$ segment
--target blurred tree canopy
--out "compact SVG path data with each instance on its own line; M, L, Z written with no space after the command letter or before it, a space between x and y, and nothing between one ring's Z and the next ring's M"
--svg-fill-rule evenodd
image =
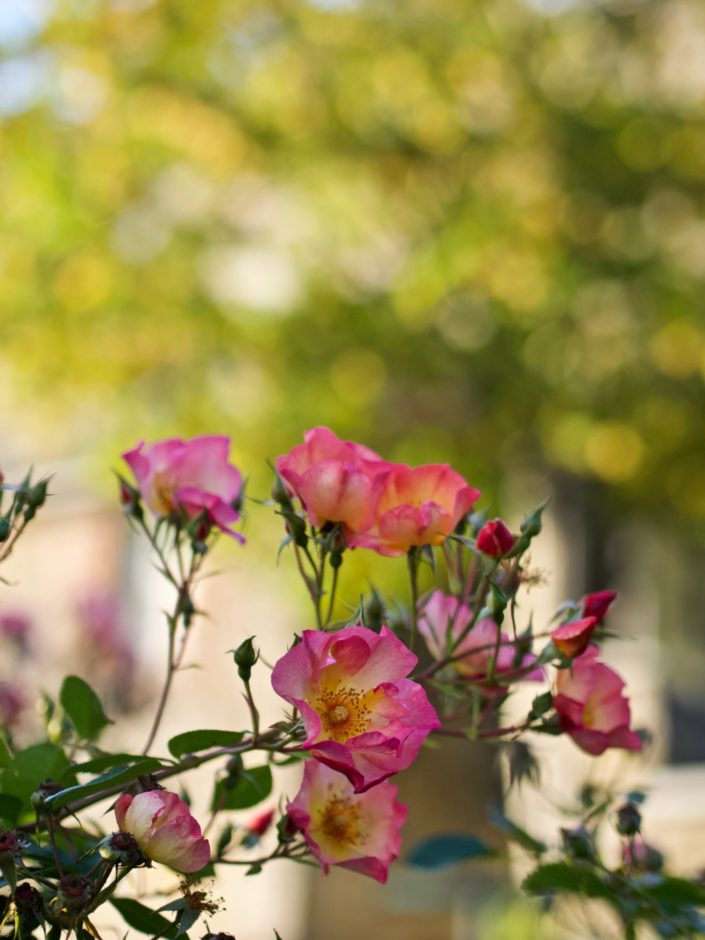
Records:
M615 506L642 505L705 517L705 440L698 427L705 403L705 323L699 309L705 274L705 7L700 0L472 0L12 0L0 12L1 371L6 410L15 424L50 427L59 447L131 442L135 434L228 430L251 457L272 456L295 442L304 427L323 422L399 458L451 460L486 489L524 462L607 483Z

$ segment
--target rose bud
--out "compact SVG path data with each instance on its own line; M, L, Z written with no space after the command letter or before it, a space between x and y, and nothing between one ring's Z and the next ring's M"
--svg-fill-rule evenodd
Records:
M588 617L583 619L566 623L551 632L552 641L560 653L567 658L573 659L581 655L586 649L590 642L593 633L598 622L595 617Z
M515 538L500 518L486 522L478 534L476 544L479 551L491 557L497 558L504 555L511 550L515 542Z

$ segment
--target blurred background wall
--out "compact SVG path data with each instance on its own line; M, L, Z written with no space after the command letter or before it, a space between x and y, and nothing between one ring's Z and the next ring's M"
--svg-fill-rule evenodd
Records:
M304 428L323 423L400 461L449 461L483 491L484 504L516 524L523 509L551 495L551 538L545 568L554 570L543 603L609 586L624 592L618 627L641 643L616 645L661 736L657 754L679 806L705 813L687 794L705 756L705 633L701 599L705 506L705 320L701 312L705 260L705 6L699 0L12 0L0 4L0 459L4 473L32 462L58 474L54 547L27 549L18 590L3 592L4 609L26 605L43 628L54 665L73 653L60 642L102 608L123 619L126 635L109 654L133 681L130 702L117 682L115 705L138 708L159 676L161 642L137 624L158 605L154 591L131 581L131 547L109 504L119 453L140 438L224 431L233 437L233 457L249 475L249 494L265 498L271 481L266 462L298 441ZM249 572L272 564L278 533L254 508L249 523ZM345 600L353 604L364 579L403 577L358 553L347 573ZM300 626L304 608L287 591L291 572L277 572L281 637ZM230 646L231 609L242 602L252 574L237 583L218 617L218 655ZM482 786L465 822L480 820L494 784L487 758L477 759ZM39 597L26 586L40 563L52 571L57 593ZM100 628L93 626L94 664L107 656ZM225 575L242 562L224 554ZM437 936L451 936L450 914Z

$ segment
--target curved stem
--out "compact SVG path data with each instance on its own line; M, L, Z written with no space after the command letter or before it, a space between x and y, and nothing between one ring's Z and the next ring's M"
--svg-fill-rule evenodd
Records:
M170 617L167 656L167 672L165 680L147 740L141 753L147 754L153 743L162 719L169 694L174 674L176 670L174 660L176 623ZM185 639L188 633L185 633L182 642L182 651L185 644Z

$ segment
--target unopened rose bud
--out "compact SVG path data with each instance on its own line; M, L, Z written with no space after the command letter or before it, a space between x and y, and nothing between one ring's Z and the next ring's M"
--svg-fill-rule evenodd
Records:
M118 476L120 502L123 508L123 513L128 517L132 517L138 519L143 519L143 511L140 499L140 494L138 490L132 486L120 476Z
M628 802L617 809L617 816L616 827L618 832L624 836L633 836L640 832L641 824L641 815L637 807L632 803Z
M253 644L253 636L243 641L233 653L234 661L238 668L238 673L241 679L246 682L250 680L252 668L258 660L259 653L255 651Z
M141 852L134 836L127 832L119 831L107 836L99 842L97 847L100 855L105 859L123 866L132 868L144 864L148 861Z
M285 523L286 530L293 539L297 546L304 548L307 546L308 540L306 529L306 523L304 519L296 514L292 512L285 514L286 524Z
M274 810L270 809L259 814L250 821L247 825L248 832L256 837L261 838L267 832L271 825L274 817Z
M41 782L36 791L32 793L30 800L35 809L39 811L45 809L47 797L48 798L61 791L63 787L51 778L48 778Z
M571 829L563 828L561 831L564 849L571 858L578 860L593 860L595 856L595 851L592 839L588 831L582 825Z
M40 892L25 881L16 888L14 899L18 917L20 922L22 936L29 935L44 919L44 904Z
M46 499L48 482L47 480L41 480L29 489L27 495L27 504L33 509L40 508L44 503Z
M274 501L287 508L291 508L292 505L289 493L285 484L279 474L276 474L272 488L271 494Z
M277 825L277 831L278 841L281 843L289 843L293 841L299 833L299 829L287 814L279 818Z
M69 875L61 879L59 883L56 899L58 906L65 911L78 911L85 907L91 899L92 891L92 884L90 880L82 876L76 875Z
M501 519L495 519L486 523L478 534L476 543L479 551L491 557L498 558L511 550L515 542L515 538Z
M587 617L580 620L572 621L562 625L551 632L551 638L554 645L563 656L570 659L580 656L586 650L598 621L593 617Z
M222 932L216 933L208 933L203 936L202 940L237 940L234 936L230 934Z

